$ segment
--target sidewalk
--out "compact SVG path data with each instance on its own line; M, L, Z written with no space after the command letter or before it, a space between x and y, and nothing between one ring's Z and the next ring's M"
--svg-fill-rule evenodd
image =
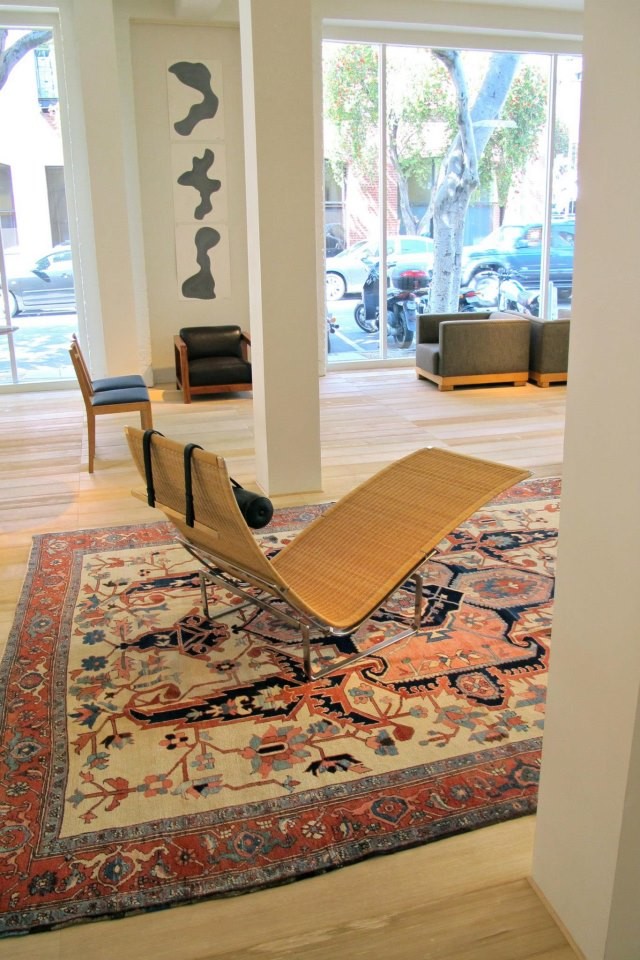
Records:
M18 377L18 383L76 380L68 351L68 346L72 333L77 331L77 314L45 314L36 316L19 315L12 319L11 324L19 328L13 333L13 339ZM11 368L8 336L1 336L0 341L0 386L13 384Z

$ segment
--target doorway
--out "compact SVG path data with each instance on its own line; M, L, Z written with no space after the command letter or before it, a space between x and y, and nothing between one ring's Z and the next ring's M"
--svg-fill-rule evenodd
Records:
M23 28L0 26L0 58L14 62L0 91L0 125L4 133L0 145L0 278L2 286L0 328L0 385L37 384L73 380L74 374L68 352L70 334L77 331L76 295L65 188L64 164L53 31L46 28Z

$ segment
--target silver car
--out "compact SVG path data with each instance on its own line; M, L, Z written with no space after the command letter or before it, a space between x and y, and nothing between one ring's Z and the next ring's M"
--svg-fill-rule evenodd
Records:
M52 249L46 256L39 258L30 270L23 270L14 274L9 273L7 278L10 304L11 316L23 313L59 313L76 311L76 302L71 247L67 244L62 244Z
M366 261L377 261L379 257L379 246L366 241L360 241L342 252L332 257L327 261L325 274L326 284L326 300L331 301L339 300L347 294L362 294L362 287L370 271L370 265ZM431 238L415 235L399 235L387 237L387 258L389 266L401 267L405 261L414 265L417 261L427 269L431 269L433 265L433 242Z

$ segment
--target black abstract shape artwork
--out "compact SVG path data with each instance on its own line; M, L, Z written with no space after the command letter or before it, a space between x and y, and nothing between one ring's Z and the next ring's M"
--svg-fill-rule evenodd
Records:
M195 218L201 221L207 213L212 211L211 195L221 189L221 181L217 179L211 179L207 176L207 172L214 162L214 152L207 148L202 157L194 156L192 160L192 167L190 171L186 171L179 176L177 182L181 185L194 187L199 192L201 201L194 211Z
M174 124L175 131L182 136L189 136L197 124L203 120L210 119L216 115L219 104L218 98L213 91L211 85L211 74L208 68L202 63L194 63L181 61L174 64L168 68L182 83L199 91L203 96L202 101L192 105L186 117Z
M197 299L215 299L215 282L211 270L211 265L208 251L219 243L221 238L219 233L216 229L209 227L201 227L196 233L194 240L197 253L196 260L200 268L198 272L185 280L182 285L182 292L185 297Z

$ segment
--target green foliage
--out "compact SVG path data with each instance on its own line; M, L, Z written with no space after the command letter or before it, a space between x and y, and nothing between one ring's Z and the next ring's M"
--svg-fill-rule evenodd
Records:
M427 50L413 48L408 56L406 48L388 48L387 71L387 121L390 151L397 163L397 172L406 179L413 177L419 182L427 184L431 169L431 157L441 157L453 138L456 127L454 102L450 83L446 71ZM345 168L350 165L361 175L370 176L375 173L378 153L377 127L378 121L378 58L376 45L356 44L332 45L325 45L324 72L325 117L334 127L333 136L327 137L324 151L337 180L343 175Z
M376 145L376 132L378 120L378 64L377 49L374 45L362 44L339 45L335 50L335 55L323 59L324 75L325 116L335 125L337 135L332 143L328 144L325 151L337 181L343 176L345 166L352 164L361 172L371 173L375 169Z
M403 93L400 99L389 98L389 137L395 132L399 169L407 179L412 177L421 184L429 183L432 158L441 156L446 153L456 133L456 115L451 86L446 70L430 56L420 64L420 69L416 70L411 63L398 70L393 63L389 86L395 85Z
M557 119L554 134L554 140L555 156L567 156L569 151L569 132L567 124Z
M514 122L515 126L498 128L493 133L482 156L479 170L481 187L490 187L495 177L499 207L506 207L510 190L521 181L529 163L537 154L540 135L546 121L547 97L547 82L539 69L524 64L515 77L501 115L502 120Z

